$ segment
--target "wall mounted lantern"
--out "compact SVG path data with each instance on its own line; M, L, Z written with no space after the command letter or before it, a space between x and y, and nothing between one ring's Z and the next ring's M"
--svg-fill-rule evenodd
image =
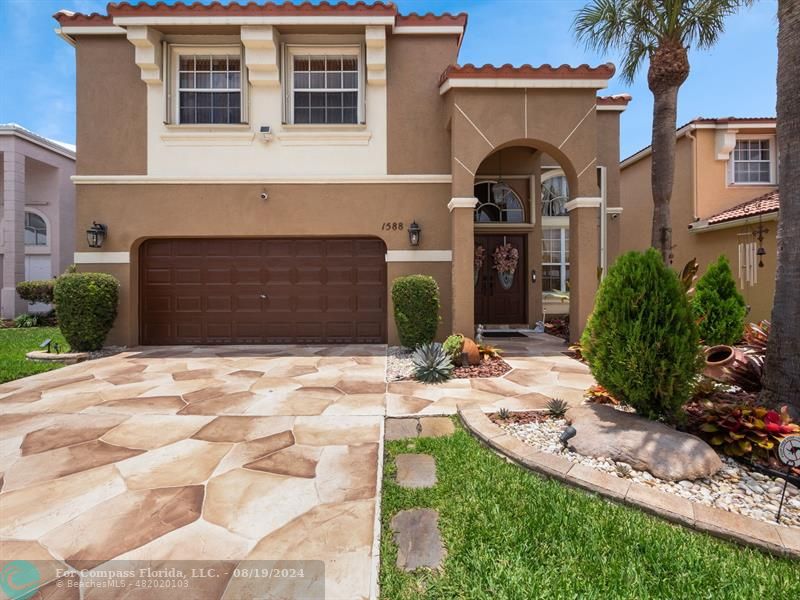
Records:
M417 221L412 221L408 228L409 240L411 246L418 246L420 242L421 234L421 227L415 222Z
M86 231L88 244L89 248L101 248L107 235L107 229L106 225L93 222L92 226Z

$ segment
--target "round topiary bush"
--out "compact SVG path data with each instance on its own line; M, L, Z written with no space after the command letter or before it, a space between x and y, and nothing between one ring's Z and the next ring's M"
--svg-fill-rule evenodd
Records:
M678 420L681 407L689 400L694 384L694 378L701 368L698 330L693 318L690 305L676 274L665 266L657 250L650 249L643 253L629 252L621 256L611 268L597 293L594 309L581 340L583 353L597 382L619 400L635 408L639 414L653 419Z
M100 349L116 318L119 293L119 283L113 276L103 273L73 273L63 275L56 280L54 291L55 306L60 329L72 349L76 351L92 351Z
M37 280L23 281L16 284L16 291L20 298L30 303L44 303L49 304L53 303L53 294L55 279Z
M421 345L430 343L434 340L440 319L439 314L440 305L438 284L433 277L422 275L410 275L395 279L392 288L392 298L394 309L394 316L401 344L408 348L415 348Z
M733 345L743 337L747 308L744 298L738 290L727 258L723 255L709 266L705 274L698 280L692 300L692 309L699 326L700 337L706 345Z

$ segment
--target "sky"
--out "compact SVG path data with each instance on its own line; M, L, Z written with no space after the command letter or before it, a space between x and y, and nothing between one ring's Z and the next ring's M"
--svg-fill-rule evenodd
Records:
M78 12L105 12L106 3L94 0L0 0L0 36L5 42L0 49L1 80L0 87L0 123L16 122L44 136L71 143L75 142L75 69L73 48L55 34L52 14L63 8ZM401 12L468 12L469 20L459 59L460 64L568 64L620 62L614 54L600 55L583 47L573 36L571 26L575 12L589 0L395 0ZM777 0L762 0L727 20L725 33L713 49L702 51L690 50L691 74L679 92L678 125L697 117L752 116L775 116ZM617 75L602 94L629 93L634 98L621 120L621 154L623 158L650 144L652 97L647 87L645 66L632 85L624 84Z

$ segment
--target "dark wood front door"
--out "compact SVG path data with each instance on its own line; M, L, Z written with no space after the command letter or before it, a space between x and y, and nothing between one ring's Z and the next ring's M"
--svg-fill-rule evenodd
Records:
M385 244L378 239L300 238L221 238L217 239L156 239L143 242L140 253L140 299L141 343L148 345L198 344L344 343L386 343L387 321Z
M487 235L475 234L476 259L475 264L475 324L515 324L519 325L527 323L526 296L527 283L526 248L526 236L518 234L504 235ZM495 250L507 243L517 250L519 256L517 266L513 275L501 274L495 268ZM478 255L479 248L483 248L483 260L479 262Z

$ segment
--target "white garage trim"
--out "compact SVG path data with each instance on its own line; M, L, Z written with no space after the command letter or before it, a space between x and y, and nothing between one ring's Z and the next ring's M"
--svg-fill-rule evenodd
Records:
M386 262L452 262L452 251L448 250L391 250L386 252Z
M130 252L122 251L124 252L74 252L74 264L130 264Z

